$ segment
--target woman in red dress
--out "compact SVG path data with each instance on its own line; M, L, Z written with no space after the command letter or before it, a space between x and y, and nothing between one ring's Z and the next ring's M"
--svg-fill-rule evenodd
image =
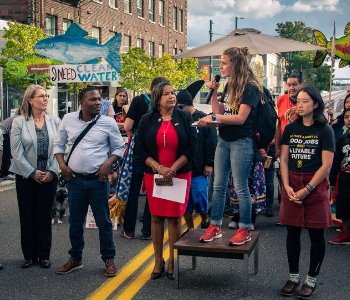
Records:
M158 84L153 90L151 97L151 102L152 112L143 116L139 125L136 140L135 152L145 163L145 175L144 179L152 218L151 229L155 255L155 265L150 278L154 280L160 278L162 273L165 272L163 253L164 224L166 217L168 220L169 240L170 252L167 275L170 280L174 280L174 250L173 245L180 238L182 226L181 221L181 216L185 213L191 182L191 162L196 151L197 147L197 139L195 127L191 127L192 119L191 115L176 108L176 97L173 89L168 82ZM162 180L166 186L174 178L183 179L187 181L186 195L183 203L177 202L156 197L153 197L154 181L154 174L157 173L163 176Z

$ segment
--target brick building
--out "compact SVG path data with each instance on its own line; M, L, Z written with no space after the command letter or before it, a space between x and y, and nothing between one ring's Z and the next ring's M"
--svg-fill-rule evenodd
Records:
M165 53L173 55L183 51L187 48L187 0L0 0L0 19L18 21L22 23L32 23L44 29L48 35L63 34L72 22L78 23L102 44L106 43L115 33L122 33L123 37L121 52L127 52L129 47L142 47L146 53L158 57Z
M98 39L100 44L104 44L117 33L121 33L123 37L120 52L127 52L130 47L142 47L147 54L159 57L164 53L174 55L187 49L187 0L0 0L0 19L17 21L23 23L34 23L37 27L41 27L49 35L64 34L72 22L76 22L93 37ZM66 112L77 109L79 101L67 92L65 84L59 84L49 90L50 98L48 112L56 116L62 117ZM15 109L20 104L20 97L16 96L4 98L2 111L3 117L9 117L11 109ZM106 82L108 89L106 97L113 99L118 82ZM7 84L7 89L4 94L8 94L10 88ZM16 97L16 101L11 99Z

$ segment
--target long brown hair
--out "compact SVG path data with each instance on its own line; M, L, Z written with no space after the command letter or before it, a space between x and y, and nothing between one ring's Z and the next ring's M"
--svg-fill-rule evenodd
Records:
M31 105L28 100L31 98L34 98L37 90L40 89L46 91L43 86L31 84L26 90L23 97L22 103L19 109L19 113L20 115L24 115L27 121L31 116L32 114L32 109Z
M259 90L262 96L263 91L256 77L253 72L249 66L247 57L249 53L247 47L240 48L236 47L232 47L225 50L222 54L229 56L232 63L230 75L228 82L228 96L227 105L231 108L237 108L241 103L243 94L245 87L248 82L256 86Z

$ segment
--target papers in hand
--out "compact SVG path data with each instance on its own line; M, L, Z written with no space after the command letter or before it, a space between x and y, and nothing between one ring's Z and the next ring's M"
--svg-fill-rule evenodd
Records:
M154 181L153 189L153 193L152 196L155 197L159 198L180 203L185 203L185 200L187 188L187 180L175 178L173 178L173 186L157 186ZM163 178L163 176L158 174L154 174L154 180L157 178Z
M206 126L201 126L204 127L220 127L224 125L224 123L216 121L209 121L211 122L207 122ZM198 122L195 122L190 125L194 127L199 127Z

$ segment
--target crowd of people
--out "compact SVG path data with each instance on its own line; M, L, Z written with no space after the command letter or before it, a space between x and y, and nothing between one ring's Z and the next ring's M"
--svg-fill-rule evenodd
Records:
M301 299L310 299L316 289L316 280L325 256L324 230L332 225L330 198L336 198L337 218L342 219L344 225L341 234L328 242L332 244L350 244L349 158L350 152L350 94L344 99L344 112L334 120L333 111L328 108L329 122L324 114L324 103L318 90L314 87L303 83L299 76L290 75L287 80L287 93L277 100L276 107L278 114L275 137L267 148L257 149L255 117L264 98L264 91L248 64L248 49L232 47L224 51L221 57L220 72L228 81L222 94L218 95L219 83L213 79L208 87L214 91L211 97L212 114L207 115L194 107L193 99L205 81L199 81L176 93L167 78L158 77L153 80L149 92L134 97L126 114L123 108L129 102L127 89L118 89L112 102L101 98L105 90L100 86L90 86L82 90L79 96L80 110L65 115L61 120L46 113L48 98L46 90L38 85L29 85L17 114L5 128L6 119L2 126L1 147L8 141L11 147L12 160L8 171L16 175L16 187L21 227L21 245L24 258L22 268L29 268L37 261L42 268L50 268L51 232L51 210L55 195L60 172L67 182L69 205L69 236L71 244L68 262L56 270L57 274L65 274L83 268L82 255L84 244L84 222L90 204L99 232L100 250L106 276L115 276L117 272L114 261L115 252L109 208L111 170L116 163L123 160L125 145L124 138L128 137L132 162L127 189L127 201L123 227L120 234L125 238L134 240L140 192L143 183L147 194L143 216L142 240L153 240L155 263L151 276L152 280L159 279L165 271L165 261L163 257L163 242L166 219L168 224L170 252L166 275L169 280L174 280L174 245L181 237L181 216L185 218L188 229L194 228L192 213L197 211L201 217L201 228L206 229L198 242L209 243L222 237L223 218L227 205L234 211L229 228L236 229L228 244L234 247L249 243L257 214L264 211L267 217L273 217L275 160L279 160L282 179L282 194L278 221L287 227L286 250L289 267L289 278L280 292L286 296L292 296L300 284L299 261L301 250L300 236L303 228L307 229L310 237L310 261L308 274L298 294ZM337 197L331 197L328 190L328 179L331 192ZM168 192L176 188L176 193Z

